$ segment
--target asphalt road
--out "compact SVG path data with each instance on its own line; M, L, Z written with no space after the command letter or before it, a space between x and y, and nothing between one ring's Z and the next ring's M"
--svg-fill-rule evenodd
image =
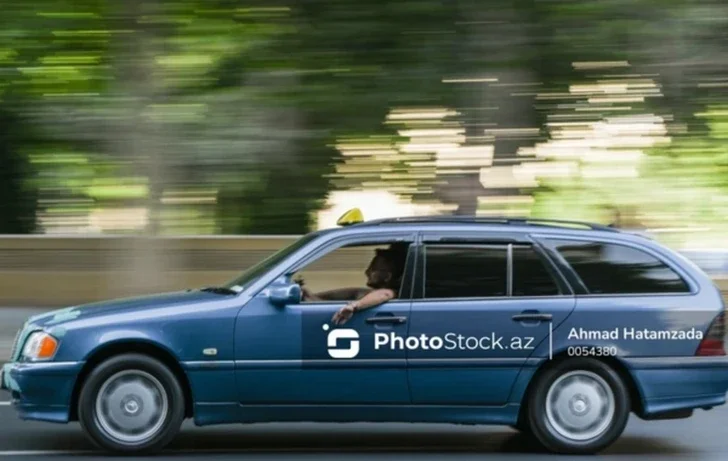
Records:
M44 309L21 308L5 307L0 307L0 363L4 362L8 358L15 335L28 317L44 312Z
M536 460L541 459L594 459L594 457L572 457L547 454L527 438L508 428L446 425L368 424L277 424L239 425L198 428L186 423L183 430L167 451L152 459L228 459L247 460L260 459L277 460L358 460L372 458L392 460L403 460L415 457L423 459L440 459L444 456L457 460L488 459ZM643 460L728 460L728 447L725 442L725 424L728 419L728 406L707 412L701 410L692 419L677 421L645 422L635 418L631 420L622 438L598 458L633 460L637 455ZM97 451L85 438L77 424L59 425L16 420L12 407L0 406L0 458L23 459L102 459L105 455Z
M471 426L406 424L286 424L236 425L198 428L187 422L181 434L162 455L150 459L291 460L359 460L375 458L385 460L440 459L444 456L458 460L505 459L520 460L591 459L595 457L568 457L547 454L529 439L508 428ZM697 411L693 417L687 420L646 422L633 416L623 436L598 458L630 460L638 456L643 460L728 460L728 445L726 438L728 422L728 405L709 411ZM0 459L100 459L104 458L83 435L78 424L61 425L18 420L9 404L8 394L0 391ZM15 333L27 317L42 311L23 308L1 308L0 313L0 363L7 357Z

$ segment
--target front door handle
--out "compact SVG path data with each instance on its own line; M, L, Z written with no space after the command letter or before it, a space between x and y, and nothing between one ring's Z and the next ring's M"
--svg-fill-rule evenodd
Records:
M371 324L402 324L406 323L407 318L403 316L373 316L375 317L370 317L365 320L366 323Z
M552 321L552 314L533 312L527 312L525 313L516 314L512 316L513 321L521 322L528 321Z

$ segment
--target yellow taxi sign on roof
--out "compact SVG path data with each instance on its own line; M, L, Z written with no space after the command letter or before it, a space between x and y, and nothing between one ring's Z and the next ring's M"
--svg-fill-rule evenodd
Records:
M364 220L363 214L359 208L353 208L344 213L337 221L337 225L342 226L346 226L355 224L363 222Z

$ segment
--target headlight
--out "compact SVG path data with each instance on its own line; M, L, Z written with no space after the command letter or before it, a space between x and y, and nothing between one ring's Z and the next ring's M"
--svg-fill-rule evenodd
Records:
M50 359L55 355L58 345L58 341L52 336L45 332L39 331L31 334L26 341L22 354L23 358L33 361L46 360Z

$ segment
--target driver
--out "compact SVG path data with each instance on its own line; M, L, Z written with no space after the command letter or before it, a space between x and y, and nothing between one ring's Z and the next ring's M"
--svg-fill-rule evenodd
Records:
M386 249L377 249L374 256L365 272L368 288L346 288L318 293L312 293L306 288L302 286L303 300L308 301L352 300L333 315L332 322L338 325L344 324L357 312L377 306L397 297L400 287L404 270L404 262L406 258L406 247L393 246Z

